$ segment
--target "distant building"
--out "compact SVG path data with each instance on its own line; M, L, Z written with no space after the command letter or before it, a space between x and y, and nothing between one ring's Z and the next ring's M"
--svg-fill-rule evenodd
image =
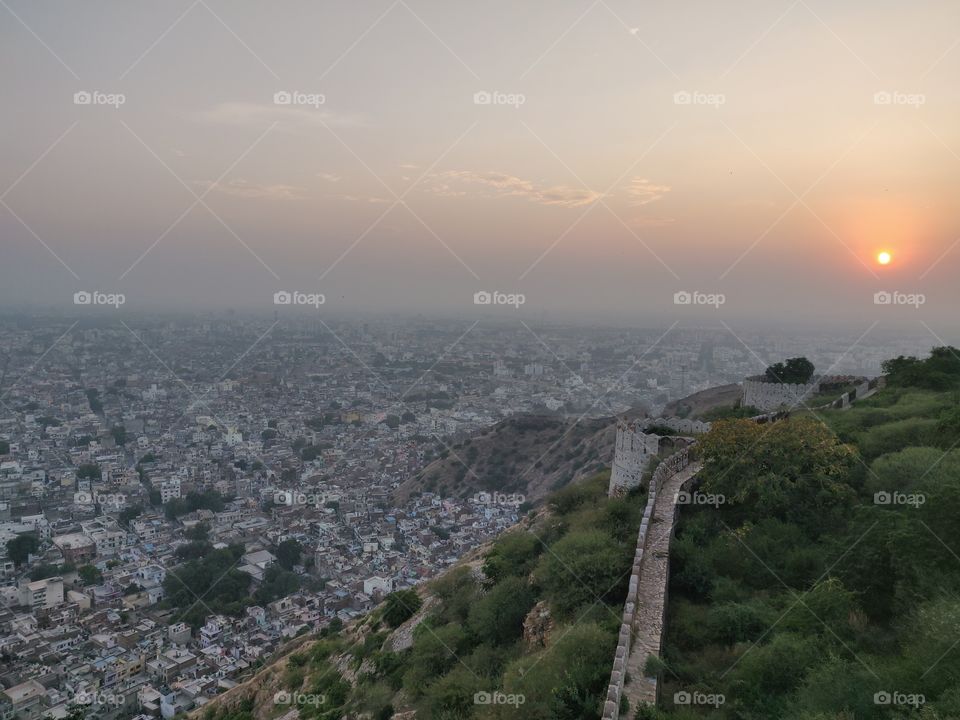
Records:
M19 600L21 605L35 609L54 608L64 602L64 587L62 578L58 576L35 581L30 581L26 579L21 580L18 588L19 592Z

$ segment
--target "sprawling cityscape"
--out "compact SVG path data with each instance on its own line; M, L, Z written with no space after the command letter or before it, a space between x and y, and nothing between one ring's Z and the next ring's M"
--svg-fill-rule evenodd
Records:
M960 720L960 129L960 5L955 1L753 0L638 3L631 0L363 0L0 1L0 389L0 720Z
M551 416L576 421L644 410L655 416L669 402L711 387L735 383L763 368L767 360L805 350L819 366L838 374L877 375L882 359L915 350L922 338L891 344L870 340L852 348L850 338L751 336L742 340L723 330L634 330L473 324L443 320L324 321L315 318L267 319L226 314L191 321L180 318L6 318L3 327L0 439L0 552L3 583L2 650L11 684L0 697L18 716L66 716L69 706L96 698L104 716L185 712L238 683L287 639L346 623L368 612L388 594L435 576L518 521L530 499L486 485L465 498L425 489L399 503L396 491L435 459L451 455L470 472L464 441L515 415ZM183 562L234 547L239 548L222 573L238 577L241 594L229 599L176 576Z

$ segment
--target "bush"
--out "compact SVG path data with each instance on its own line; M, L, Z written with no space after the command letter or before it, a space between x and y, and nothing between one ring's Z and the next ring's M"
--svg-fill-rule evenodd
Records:
M415 614L422 605L422 601L415 589L397 591L389 594L386 598L382 616L383 620L390 626L394 628L398 627Z

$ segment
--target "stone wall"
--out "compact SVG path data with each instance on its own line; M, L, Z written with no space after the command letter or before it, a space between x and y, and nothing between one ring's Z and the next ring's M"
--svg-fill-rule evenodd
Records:
M634 627L636 623L641 583L644 579L644 555L648 548L648 536L658 497L668 480L675 479L674 489L688 490L696 481L697 466L692 467L688 478L674 477L690 465L695 441L689 440L689 444L662 461L651 478L647 501L638 535L627 595L624 606L611 675L602 715L603 720L620 720L620 703L623 696L627 665L630 661ZM850 391L830 405L836 407L844 407L884 385L884 377L869 380L863 379ZM766 412L750 419L762 424L779 421L790 417L790 412L777 405L772 412ZM662 609L663 615L660 619L660 641L666 625L668 579L662 590ZM807 385L794 385L792 393L815 391L820 386L818 381ZM674 503L671 536L675 528L680 506ZM663 419L653 419L643 428L659 424L666 425ZM654 679L652 698L656 697L658 690L658 680ZM748 380L745 384L745 398L747 383L756 382ZM637 708L630 708L634 714Z
M708 432L711 427L711 423L673 417L669 418L658 417L639 420L628 423L622 422L618 423L615 451L608 491L609 496L621 496L641 485L644 471L651 458L660 452L660 435L646 432L650 428L666 427L674 432L691 434Z
M637 538L635 553L621 623L611 676L602 716L604 720L619 720L620 701L626 676L626 667L629 660L645 549L648 531L653 515L657 497L666 480L688 465L690 458L690 447L685 447L662 461L655 471L650 482L647 501Z
M614 458L608 491L609 496L620 496L641 485L643 472L650 458L659 453L659 436L642 432L645 426L638 422L629 423L619 422L617 428L617 433Z
M756 378L747 378L743 384L743 396L742 405L755 407L762 411L772 411L783 407L790 408L794 407L810 396L818 392L820 385L819 377L808 384L777 383L765 382Z

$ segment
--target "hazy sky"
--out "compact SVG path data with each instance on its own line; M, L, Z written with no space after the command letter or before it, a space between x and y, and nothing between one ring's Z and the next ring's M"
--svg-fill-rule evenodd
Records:
M791 317L926 322L945 333L956 328L960 225L960 6L953 0L915 2L807 0L667 3L546 1L354 0L267 3L236 0L105 1L4 0L0 3L1 111L0 116L0 301L9 306L40 304L69 308L76 290L125 293L127 309L188 305L272 310L274 291L323 292L327 311L358 309L474 312L473 292L484 290L525 294L524 313L653 317ZM723 293L724 307L675 305L674 292ZM877 291L924 294L924 305L877 305ZM889 267L875 262L881 249L893 253Z

